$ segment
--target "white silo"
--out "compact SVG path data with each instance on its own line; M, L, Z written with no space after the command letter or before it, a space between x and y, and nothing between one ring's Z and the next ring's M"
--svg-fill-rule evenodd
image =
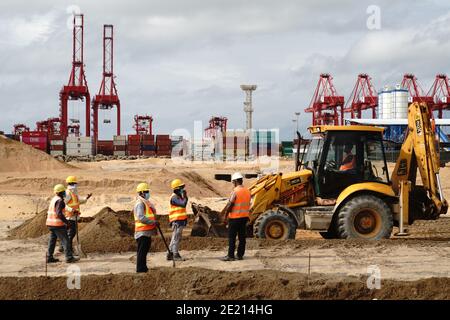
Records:
M392 97L393 117L391 118L400 119L406 119L408 115L408 98L409 94L407 89L403 89L400 85L397 85L395 89L392 92Z

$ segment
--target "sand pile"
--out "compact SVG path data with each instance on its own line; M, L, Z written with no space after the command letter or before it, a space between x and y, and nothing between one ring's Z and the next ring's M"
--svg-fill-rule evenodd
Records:
M0 299L129 299L209 299L213 300L260 299L401 299L450 299L450 291L444 289L450 287L450 278L433 278L415 281L405 281L383 280L381 290L368 290L365 278L348 277L338 278L315 274L308 281L306 275L269 270L242 272L228 272L195 268L185 268L182 273L179 269L168 268L157 268L144 275L129 274L111 275L87 275L82 277L82 290L67 290L67 277L4 277L0 278Z
M36 238L44 235L48 233L48 229L46 226L47 213L47 209L40 212L33 217L27 220L23 223L15 228L9 231L9 239L21 239Z
M40 237L49 233L46 223L47 213L47 209L40 212L33 217L27 220L20 225L10 230L8 238L11 239L29 239L36 238ZM79 230L82 230L87 223L93 221L94 217L80 217L79 222Z
M23 143L8 139L0 135L0 172L26 172L39 171L63 169L69 168L73 168L75 167L59 161L47 154Z

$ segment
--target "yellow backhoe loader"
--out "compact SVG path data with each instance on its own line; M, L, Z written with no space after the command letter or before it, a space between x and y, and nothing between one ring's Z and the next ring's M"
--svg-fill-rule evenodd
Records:
M444 197L439 178L440 163L434 125L434 120L430 117L431 112L426 104L413 103L409 106L407 131L392 176L389 177L382 134L383 128L359 125L339 126L314 126L308 129L312 135L312 140L301 160L297 157L295 172L271 174L258 179L250 188L252 196L249 230L257 238L294 239L297 228L318 231L324 238L359 239L381 239L390 237L394 226L399 226L400 234L404 234L404 227L419 219L436 219L447 212L448 204ZM192 208L196 216L192 235L204 236L208 235L221 236L227 235L222 215L198 204L193 204ZM416 182L417 170L420 175L421 185Z

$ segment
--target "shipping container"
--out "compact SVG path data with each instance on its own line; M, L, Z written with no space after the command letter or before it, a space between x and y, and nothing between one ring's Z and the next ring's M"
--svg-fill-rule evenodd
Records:
M125 152L127 150L127 146L125 145L114 145L113 151L114 149L114 151L118 151Z
M70 136L66 138L66 143L91 143L93 142L93 138L91 137L82 137Z
M156 152L155 151L151 151L143 150L142 153L143 156L155 156L156 154Z
M127 155L130 156L140 156L141 151L139 150L132 150L128 149L127 151Z
M50 145L50 151L64 151L64 145Z
M142 145L141 148L142 151L156 151L156 146L152 145Z
M127 141L127 136L125 135L119 135L121 136L114 135L113 137L113 141L117 142L118 141Z
M64 155L64 151L54 150L50 150L50 155L55 156L60 156Z

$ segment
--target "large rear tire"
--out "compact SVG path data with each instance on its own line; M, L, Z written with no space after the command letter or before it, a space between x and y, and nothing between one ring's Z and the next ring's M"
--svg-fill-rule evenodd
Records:
M253 227L255 237L276 240L295 239L296 229L296 225L292 218L287 214L280 211L267 211L259 216L256 220Z
M365 195L361 196L358 196L348 201L340 210L338 214L338 234L341 239L356 239L377 240L390 237L393 229L393 216L391 211L387 204L381 199L375 196L369 195Z

